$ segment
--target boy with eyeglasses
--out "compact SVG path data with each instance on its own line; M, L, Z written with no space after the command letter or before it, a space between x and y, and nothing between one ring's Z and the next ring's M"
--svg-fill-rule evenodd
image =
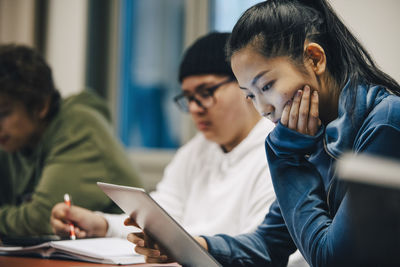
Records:
M247 100L239 88L229 65L225 60L224 47L229 35L228 33L211 33L199 39L186 51L180 66L179 80L181 83L182 93L174 99L182 111L189 112L199 132L193 139L179 149L172 161L165 170L164 177L151 195L161 206L191 234L196 235L202 234L211 235L221 233L233 235L248 232L255 229L263 219L275 197L267 164L265 159L264 140L274 126L269 120L260 117L250 100ZM76 206L70 207L60 202L53 208L51 220L54 232L60 235L68 235L69 227L67 222L72 221L76 226L77 237L100 236L119 236L125 238L131 230L123 226L123 221L128 215L113 215L90 211Z

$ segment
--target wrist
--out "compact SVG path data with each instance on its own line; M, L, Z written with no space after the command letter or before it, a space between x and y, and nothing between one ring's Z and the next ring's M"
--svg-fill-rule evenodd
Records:
M105 237L107 233L108 229L108 223L106 219L102 216L99 214L94 215L97 217L95 221L97 222L96 225L93 235L99 237Z

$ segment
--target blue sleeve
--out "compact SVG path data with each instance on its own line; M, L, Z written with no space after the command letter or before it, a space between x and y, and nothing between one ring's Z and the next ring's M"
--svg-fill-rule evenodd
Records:
M315 136L306 136L291 130L279 124L272 133L268 136L266 149L275 191L278 199L282 214L293 240L307 261L313 266L348 266L359 261L353 256L360 251L355 243L352 211L348 193L346 193L335 215L331 214L328 208L327 195L323 180L315 166L308 162L305 155L313 152L316 145L323 136L323 129ZM389 125L383 125L365 133L356 140L354 150L355 152L377 154L383 156L399 158L400 154L400 130ZM364 226L357 225L358 229Z
M224 266L287 266L288 256L294 252L296 248L291 238L281 215L278 203L275 201L271 206L269 212L260 226L252 233L239 235L235 237L224 235L218 235L211 237L207 237L203 236L207 242L209 252Z

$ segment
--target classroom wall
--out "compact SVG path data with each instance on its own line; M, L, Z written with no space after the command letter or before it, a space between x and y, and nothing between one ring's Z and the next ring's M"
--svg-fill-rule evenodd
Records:
M28 45L32 45L34 42L34 13L31 11L34 10L35 3L34 1L16 0L0 0L0 43L16 43Z
M56 85L64 97L78 92L84 88L86 76L85 74L86 68L86 53L87 17L87 13L88 0L51 0L49 3L48 13L46 49L46 58L53 70L53 74Z
M371 54L381 68L400 83L400 53L399 49L400 39L400 0L331 0L332 5L345 22L357 36Z

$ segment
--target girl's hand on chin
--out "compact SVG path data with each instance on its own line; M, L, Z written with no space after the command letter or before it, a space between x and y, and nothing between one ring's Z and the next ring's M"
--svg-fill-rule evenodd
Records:
M318 92L316 91L311 92L310 86L306 85L302 90L298 90L295 95L292 101L289 101L284 108L281 118L281 124L287 127L300 133L310 135L312 136L316 134L321 123L319 116L318 107L319 103L318 96Z

